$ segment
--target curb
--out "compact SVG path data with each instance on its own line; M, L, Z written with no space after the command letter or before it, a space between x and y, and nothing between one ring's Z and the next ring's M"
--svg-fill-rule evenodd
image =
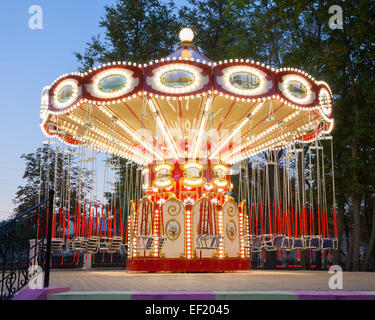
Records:
M375 292L339 291L71 291L69 292L48 294L47 300L154 300L242 300L375 300Z

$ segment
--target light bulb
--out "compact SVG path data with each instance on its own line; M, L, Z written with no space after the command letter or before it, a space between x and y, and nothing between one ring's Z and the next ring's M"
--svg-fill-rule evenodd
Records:
M179 35L181 42L192 42L194 35L193 31L189 28L184 28L180 31Z

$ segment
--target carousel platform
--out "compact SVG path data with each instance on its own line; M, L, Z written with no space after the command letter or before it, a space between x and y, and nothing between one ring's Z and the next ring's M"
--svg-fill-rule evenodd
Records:
M328 283L331 274L324 271L250 271L215 273L134 273L121 270L102 271L104 270L60 271L54 270L51 274L51 287L70 287L70 291L46 295L46 299L51 300L162 300L295 300L375 300L375 273L361 272L344 272L343 281L343 290L330 290Z

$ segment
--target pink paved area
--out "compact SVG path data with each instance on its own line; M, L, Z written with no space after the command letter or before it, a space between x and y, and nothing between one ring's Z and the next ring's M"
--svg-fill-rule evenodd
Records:
M22 290L17 294L14 296L12 300L46 300L47 296L47 295L52 294L68 292L70 291L70 287L47 287L49 288L37 289L32 289L26 288Z

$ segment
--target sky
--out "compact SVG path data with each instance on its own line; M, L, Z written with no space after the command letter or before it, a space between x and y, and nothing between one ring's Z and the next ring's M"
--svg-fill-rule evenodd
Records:
M83 52L86 44L92 36L103 32L98 26L100 19L105 13L104 6L115 3L115 0L65 0L61 1L41 0L17 0L13 1L2 1L0 8L0 79L1 109L0 140L1 149L0 158L0 220L7 218L13 211L14 206L12 200L19 185L23 184L22 177L24 170L24 161L20 159L21 155L33 152L41 145L41 141L46 139L42 133L39 126L40 99L42 88L51 83L62 74L78 71L78 64L73 52ZM29 21L33 14L29 14L29 8L34 5L39 5L43 11L43 29L30 29ZM174 1L177 7L186 4L186 0Z

